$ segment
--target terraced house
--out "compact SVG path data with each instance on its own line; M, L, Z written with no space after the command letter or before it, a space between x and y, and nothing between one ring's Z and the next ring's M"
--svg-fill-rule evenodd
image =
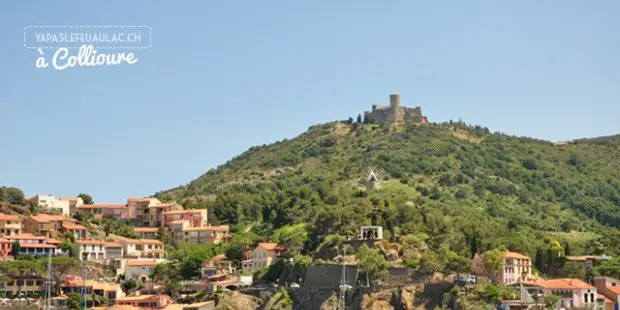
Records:
M183 221L187 221L189 227L201 227L207 225L207 209L190 209L188 210L183 210L171 211L163 212L161 216L161 222L163 227L170 227L173 222Z
M527 284L541 287L543 294L548 295L552 294L561 297L556 306L558 308L566 308L570 309L577 308L595 309L597 305L597 300L598 296L596 287L588 284L578 279L566 278L561 279L554 279L535 281Z
M150 206L159 205L162 203L156 198L127 198L127 207L129 210L129 218L133 220L136 226L145 227L153 226L152 223L156 221L151 218L151 212L149 209Z
M120 284L104 282L100 282L92 280L87 280L85 281L72 279L62 284L61 288L64 294L68 294L73 293L81 294L85 288L87 295L94 294L106 298L108 302L108 305L114 304L117 299L125 296L125 294L122 290Z
M105 242L96 240L76 240L76 244L78 244L79 248L79 259L82 260L86 257L86 260L95 261L103 261L106 257Z
M16 236L6 236L5 239L12 243L19 243L18 254L36 256L47 256L50 254L55 255L62 254L62 250L58 249L56 245L61 241L43 236L36 236L29 233L23 233Z
M62 231L63 225L67 225L71 227L73 225L77 225L77 220L66 216L60 215L38 214L40 215L32 215L27 218L24 222L24 231L28 233L36 234L47 237L52 238L56 238Z
M64 215L69 216L71 213L71 204L70 200L63 199L59 199L53 195L49 194L40 194L30 198L29 199L31 202L40 207L46 208L46 209L62 213Z
M161 241L153 239L133 239L122 237L118 237L117 241L122 247L124 257L129 258L154 258L159 259L164 258L166 253L164 249L164 245Z
M4 285L0 285L0 297L27 297L42 296L44 289L45 279L37 275L31 274L33 275L8 275L8 281L5 282Z
M106 219L124 220L128 220L130 217L129 210L126 205L122 204L93 204L91 205L81 205L77 207L77 212L81 214L88 213L92 213L94 218L101 219L108 218Z
M158 227L135 227L133 231L136 234L142 238L151 239L155 239L157 236L159 229Z
M275 243L259 243L256 247L252 252L251 256L252 264L252 272L259 270L268 266L272 264L277 256L285 249L283 247Z
M63 222L62 225L62 229L68 237L69 236L73 236L74 240L86 240L89 236L87 229L83 226L78 224Z
M123 258L123 248L121 244L116 242L107 242L104 244L105 250L105 259L119 259Z
M133 279L139 282L144 283L151 281L151 275L155 267L159 263L155 260L128 260L125 266L125 279Z
M522 281L530 281L538 278L532 275L532 266L531 259L526 255L515 252L508 251L504 253L504 261L501 274L493 278L494 281L503 283L507 285L513 284ZM472 262L473 273L477 275L487 275L482 265L483 256L476 254Z
M5 235L12 236L21 234L22 230L22 221L20 217L15 215L0 214L0 235Z
M175 242L189 242L201 244L219 244L228 242L231 238L228 225L214 226L207 225L209 226L195 227L187 227L179 233L180 232L174 232L174 238Z

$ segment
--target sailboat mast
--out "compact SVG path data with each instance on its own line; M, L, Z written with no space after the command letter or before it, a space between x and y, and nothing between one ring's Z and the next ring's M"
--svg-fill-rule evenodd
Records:
M51 286L52 288L51 281L52 268L51 257L51 252L49 252L48 257L48 272L46 284L46 293L45 306L47 310L48 310L52 307L50 307L51 301Z

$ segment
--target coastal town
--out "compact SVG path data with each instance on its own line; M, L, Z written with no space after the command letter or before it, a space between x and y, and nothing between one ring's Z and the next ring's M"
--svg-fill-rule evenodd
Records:
M557 225L556 231L539 234L544 240L525 239L514 219L488 221L485 225L469 224L459 230L448 228L448 215L424 208L451 192L449 187L470 182L468 174L442 175L432 180L445 189L412 186L410 179L389 177L385 168L378 172L373 170L342 186L338 197L325 182L315 181L314 189L304 188L281 192L277 208L293 209L281 197L292 196L296 202L310 201L304 206L324 205L324 211L302 221L306 210L283 222L269 199L259 203L246 203L246 193L235 201L226 196L176 201L167 193L146 197L130 197L121 203L98 203L88 194L62 198L42 193L27 198L19 188L0 187L0 244L0 307L24 307L28 309L290 309L431 309L435 307L458 309L478 309L484 306L501 309L584 309L617 310L620 303L620 268L617 244L601 238L589 237L585 243L556 236L592 236L588 230L577 231L571 218ZM453 121L438 125L430 123L419 108L401 107L399 94L391 94L389 105L375 105L361 117L326 125L329 131L320 143L326 148L334 144L332 131L357 136L380 129L386 132L423 134L425 130L452 136L457 129L460 139L489 135L488 130ZM498 180L474 190L477 197L487 199L500 192ZM504 232L498 243L489 234L483 244L481 234L496 226ZM281 180L296 174L278 170L269 176ZM535 163L524 160L517 168L523 171L534 170ZM461 201L471 194L455 190L452 196ZM522 207L531 203L530 198L519 196ZM466 213L451 224L455 226L468 217ZM569 158L570 165L578 165L578 159ZM246 185L234 184L235 188L247 190ZM353 199L338 206L338 199ZM262 187L262 193L268 196L269 190ZM240 183L252 178L245 175ZM353 187L356 192L342 191ZM537 248L528 246L538 241Z
M43 211L27 216L0 214L1 258L4 263L39 258L63 257L75 257L85 265L111 269L111 276L89 275L86 267L83 274L62 274L60 278L45 277L45 273L1 269L6 277L0 290L1 301L6 305L13 303L24 305L30 304L55 309L68 309L71 295L90 297L83 307L97 309L215 309L215 301L209 300L191 303L182 303L166 293L167 289L153 280L155 268L167 261L166 246L161 240L162 234L169 234L172 244L189 243L204 245L226 245L233 237L226 225L210 226L206 209L184 209L176 203L164 203L153 197L128 198L126 204L109 204L87 203L80 197L58 198L47 193L28 198L27 202ZM466 286L475 284L483 279L517 289L520 293L513 299L500 299L500 308L508 306L512 309L547 309L548 296L557 296L553 309L617 309L620 298L620 280L608 277L592 276L589 280L574 278L543 278L537 275L531 258L524 254L503 250L495 266L490 258L477 254L472 258L470 274L454 276L451 281L457 285ZM288 251L284 246L276 243L260 242L248 248L242 261L234 261L223 254L216 255L200 264L200 277L184 284L183 294L211 293L224 290L250 290L257 284L252 282L259 271L270 267ZM286 283L291 288L300 287L329 291L338 289L342 284L339 272L340 263L353 271L348 285L367 288L353 258L349 261L338 255L331 264L313 266L298 282ZM358 251L363 244L381 250L385 243L382 226L362 226L358 237L348 240L347 244ZM98 226L104 219L134 224L133 232L135 238L124 237L111 232L101 235ZM401 286L410 282L419 281L409 268L390 268L384 286ZM564 256L566 264L575 264L588 270L613 258L605 255ZM367 186L376 187L377 178L373 172L367 179ZM75 245L76 252L66 245Z

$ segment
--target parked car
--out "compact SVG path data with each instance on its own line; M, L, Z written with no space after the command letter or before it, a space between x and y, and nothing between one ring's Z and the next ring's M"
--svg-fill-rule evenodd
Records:
M470 284L476 284L477 282L477 277L474 275L460 275L455 281L455 283L463 285Z

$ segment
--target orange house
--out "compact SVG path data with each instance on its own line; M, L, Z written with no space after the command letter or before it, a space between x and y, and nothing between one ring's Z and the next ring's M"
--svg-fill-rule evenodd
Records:
M24 231L28 233L36 233L42 236L53 238L57 236L63 225L74 225L78 222L75 219L61 215L56 215L41 214L37 215L32 215L24 221Z
M0 235L8 235L8 236L21 234L22 230L22 221L20 217L15 215L0 214Z
M133 296L121 297L116 299L116 305L123 305L144 308L155 309L159 309L165 307L173 302L170 296L166 295L141 295L139 296Z
M123 204L94 204L90 205L83 205L77 206L78 213L92 213L94 217L100 219L105 218L109 218L119 220L125 220L130 218L129 214L129 210L127 206Z
M161 214L161 224L165 227L170 227L171 223L175 221L188 221L190 227L201 227L207 225L207 209L189 209L187 210L168 211Z

